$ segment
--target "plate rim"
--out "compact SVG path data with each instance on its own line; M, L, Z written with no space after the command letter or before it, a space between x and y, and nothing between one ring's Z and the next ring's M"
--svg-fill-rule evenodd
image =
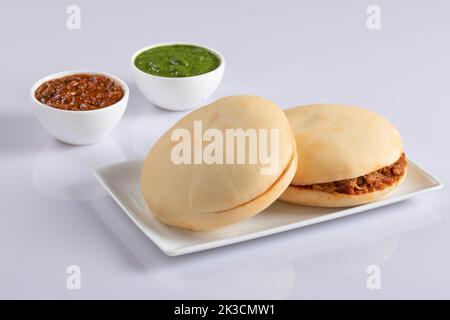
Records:
M146 231L141 224L144 224L137 219L131 209L126 206L126 204L121 201L119 196L110 188L108 183L103 178L101 172L109 168L126 164L143 162L144 158L121 161L113 163L95 168L92 172L93 175L106 190L113 199L139 229L142 232L164 253L169 256L176 256L203 251L268 236L283 232L302 228L308 226L349 216L406 200L421 194L435 190L442 189L444 185L441 180L415 161L409 156L408 161L414 165L432 182L431 186L393 198L387 198L359 206L349 207L336 212L302 221L294 222L289 224L266 229L233 238L229 238L214 240L209 242L192 245L181 246L176 249L168 249L157 239L151 234Z

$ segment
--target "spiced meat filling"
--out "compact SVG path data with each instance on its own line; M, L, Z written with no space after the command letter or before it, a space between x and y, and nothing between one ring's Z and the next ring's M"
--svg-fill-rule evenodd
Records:
M378 170L356 178L317 184L297 186L294 187L314 190L331 193L338 193L352 195L357 195L382 190L398 182L405 173L407 165L407 160L405 155L403 152L401 156L394 164L382 168Z
M38 87L35 93L36 99L42 103L48 106L59 109L73 111L85 111L94 110L110 106L122 99L124 95L124 91L122 87L109 77L97 74L75 74L59 78L50 80L44 83Z

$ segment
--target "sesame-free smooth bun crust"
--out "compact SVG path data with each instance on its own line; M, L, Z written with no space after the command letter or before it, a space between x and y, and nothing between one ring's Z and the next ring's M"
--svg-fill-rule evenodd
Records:
M203 213L187 213L180 215L170 215L156 211L153 213L160 221L169 225L194 231L202 231L215 229L224 226L229 225L254 216L268 207L289 187L290 182L295 174L297 163L297 153L294 152L291 161L282 174L266 191L254 199L224 211Z
M291 185L309 185L330 182L358 177L390 165L399 159L403 151L400 134L394 126L386 119L380 115L366 109L352 106L328 104L318 104L296 107L285 111L296 137L298 156L298 168Z
M297 160L295 140L287 118L281 109L269 100L253 96L234 96L223 98L192 112L183 118L172 127L156 142L145 160L141 176L141 185L143 194L149 208L160 221L173 226L195 230L206 230L237 222L253 215L264 209L278 198L293 178L297 167ZM171 141L172 131L181 128L189 130L193 142L194 136L194 121L201 121L203 131L213 127L225 135L225 129L268 129L277 129L279 133L279 166L274 174L262 175L260 169L266 165L260 164L197 164L175 164L171 158L171 151L178 141ZM270 138L267 145L270 151Z

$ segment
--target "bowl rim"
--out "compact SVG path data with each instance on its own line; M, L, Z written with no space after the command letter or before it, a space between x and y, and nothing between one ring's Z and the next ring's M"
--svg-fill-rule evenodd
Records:
M197 78L208 75L225 67L225 59L223 55L217 50L211 47L197 43L180 41L174 41L170 42L163 42L150 45L141 48L134 52L131 57L131 63L132 69L138 72L147 76L162 79L169 79L169 81L181 81L183 80ZM218 66L214 69L202 74L192 76L182 77L168 77L151 74L143 71L136 67L134 62L137 56L141 53L147 50L158 47L165 46L169 46L172 45L187 45L199 47L208 50L214 54L218 57L220 62Z
M81 114L88 114L98 112L104 112L108 109L117 107L120 103L127 100L129 96L129 90L128 86L125 81L120 78L116 76L102 71L90 70L86 70L73 70L61 71L54 73L48 75L39 79L31 86L30 93L31 98L33 102L40 106L57 112L61 112ZM122 98L113 104L109 106L97 109L89 110L66 110L52 107L45 104L41 102L35 97L35 93L38 87L47 81L67 76L75 74L91 74L102 75L108 77L112 79L121 86L124 91L124 94Z

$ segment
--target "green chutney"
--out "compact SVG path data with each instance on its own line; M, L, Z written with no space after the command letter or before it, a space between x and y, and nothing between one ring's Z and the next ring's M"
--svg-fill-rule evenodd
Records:
M203 74L211 71L217 68L221 63L220 59L217 55L206 49L198 46L177 44L177 45L158 46L142 52L135 58L134 63L137 68L146 73L163 77L188 77Z

